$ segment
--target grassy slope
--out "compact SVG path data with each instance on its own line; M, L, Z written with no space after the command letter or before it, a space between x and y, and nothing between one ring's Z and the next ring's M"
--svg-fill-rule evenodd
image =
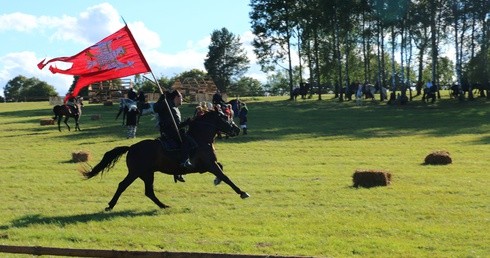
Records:
M91 165L95 165L107 151L117 146L131 144L141 139L154 138L158 133L149 117L144 117L135 140L127 140L120 120L114 121L118 106L85 105L80 132L58 132L54 126L39 126L39 119L52 116L48 103L16 103L0 104L0 204L0 244L53 246L57 247L150 250L327 256L342 256L467 257L489 257L489 198L488 194L489 176L490 104L481 100L459 103L452 99L428 105L418 101L404 107L389 107L384 104L367 103L361 107L332 100L283 101L277 97L249 100L249 135L216 142L217 152L228 176L240 187L251 194L251 198L241 201L227 185L212 186L213 175L188 174L186 183L174 184L171 176L157 174L155 186L157 196L172 208L160 211L145 195L142 181L137 181L128 188L113 211L108 213L102 211L126 173L124 161L120 161L110 173L84 182L76 170L79 165L70 162L72 151L87 150L92 154ZM383 169L391 172L394 176L392 186L369 189L351 189L351 176L355 169ZM428 153L441 149L450 151L454 163L447 166L425 166L421 164ZM101 114L102 121L90 121L90 114ZM190 116L193 109L190 105L182 110Z

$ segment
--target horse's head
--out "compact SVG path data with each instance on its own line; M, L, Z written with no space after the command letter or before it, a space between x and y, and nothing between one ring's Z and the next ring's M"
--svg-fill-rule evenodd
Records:
M232 121L234 120L229 120L227 116L224 114L220 112L213 112L217 114L216 125L217 127L220 131L225 133L231 137L236 136L240 133L240 128Z
M230 137L238 135L241 129L232 121L228 121L228 117L222 113L214 111L210 111L201 116L196 118L191 125L189 129L193 131L197 134L204 131L204 127L206 126L215 130L215 132L220 131L227 134Z

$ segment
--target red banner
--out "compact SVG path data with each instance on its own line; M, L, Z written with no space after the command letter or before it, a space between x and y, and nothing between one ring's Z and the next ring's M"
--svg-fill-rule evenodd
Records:
M71 57L62 57L54 58L46 62L43 59L38 65L39 69L43 69L47 65L52 62L58 61L72 63L71 68L65 70L59 69L52 64L48 69L53 73L57 73L78 76L80 76L71 94L76 97L81 89L93 83L119 78L141 73L149 72L150 68L129 29L126 24L126 26L92 46Z

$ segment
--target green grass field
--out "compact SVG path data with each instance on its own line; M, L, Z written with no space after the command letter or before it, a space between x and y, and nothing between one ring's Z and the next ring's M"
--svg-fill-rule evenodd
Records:
M197 252L334 257L490 257L490 198L489 194L490 140L490 102L482 99L462 102L447 98L432 104L422 103L419 98L405 106L388 106L384 103L365 102L363 106L356 106L354 102L339 102L323 95L324 101L310 100L286 101L284 97L246 99L249 109L249 135L217 140L216 149L226 174L252 198L242 200L225 184L214 186L212 173L186 175L187 182L174 184L172 176L156 173L155 195L172 208L161 210L145 196L143 183L140 179L128 187L111 213L103 211L127 171L123 159L110 172L89 180L83 180L77 170L81 164L71 163L71 152L83 150L92 154L89 164L95 165L107 151L117 146L130 145L142 139L154 138L159 134L151 117L143 117L135 139L126 139L121 120L114 120L118 107L86 103L81 120L81 132L58 131L56 126L40 126L40 119L52 117L51 107L47 102L29 103L0 103L0 244L73 248ZM352 188L352 175L356 169L378 169L388 171L394 176L390 187ZM425 156L435 150L449 150L454 164L440 166L422 165ZM184 117L192 114L194 105L182 107ZM101 114L101 120L93 121L89 118L94 114ZM2 257L19 257L5 252Z

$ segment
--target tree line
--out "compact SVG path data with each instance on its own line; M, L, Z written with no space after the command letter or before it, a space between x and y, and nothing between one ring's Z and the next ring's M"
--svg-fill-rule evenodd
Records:
M282 0L250 0L252 10L249 14L254 35L254 50L263 71L275 70L283 64L284 71L288 72L288 83L291 94L295 83L295 78L299 78L299 83L306 82L316 85L333 85L336 95L342 100L342 87L347 87L355 80L372 83L391 89L393 98L396 89L405 95L412 82L416 82L418 94L422 89L424 82L430 81L437 85L456 83L460 88L475 83L489 84L489 39L490 1L485 0ZM455 50L454 62L450 59L441 56L441 52L450 48ZM292 53L297 53L300 62L295 65L292 61ZM303 74L308 74L308 78L303 78Z

